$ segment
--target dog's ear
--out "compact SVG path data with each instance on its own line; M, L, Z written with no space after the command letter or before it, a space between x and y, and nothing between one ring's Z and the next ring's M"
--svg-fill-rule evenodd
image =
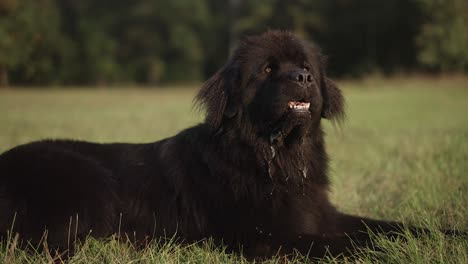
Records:
M324 75L322 75L321 88L323 100L322 117L332 120L342 121L345 117L344 106L344 98L340 90L333 81L329 79Z
M206 114L205 123L209 124L213 130L217 130L220 126L223 118L231 118L235 116L237 112L234 100L234 95L235 83L237 82L239 74L238 68L229 63L228 63L204 83L201 88L196 97L196 104L200 107L204 107L206 110Z

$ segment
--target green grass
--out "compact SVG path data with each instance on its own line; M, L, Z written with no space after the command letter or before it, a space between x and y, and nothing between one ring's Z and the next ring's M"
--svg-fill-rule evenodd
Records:
M326 123L328 149L332 160L332 181L331 198L340 210L369 217L391 219L435 229L441 227L468 229L468 80L465 76L456 78L432 79L419 78L377 79L340 83L347 100L347 121L339 128ZM152 90L127 88L111 90L71 89L50 89L45 91L30 89L0 91L0 152L22 143L43 138L71 138L102 142L149 142L173 135L178 131L203 120L201 114L192 109L193 88ZM111 239L104 241L89 239L79 248L70 263L233 263L246 262L242 258L225 253L208 242L190 246L168 245L155 245L144 250L137 251L130 245ZM407 241L392 242L378 237L375 242L384 248L384 252L363 251L357 257L359 263L468 263L468 240L461 238L445 238L439 232L417 239L408 236ZM16 249L11 245L0 245L0 262L13 263L48 263L52 257L43 252L29 253ZM323 263L349 262L357 260L326 258ZM284 263L284 259L274 258L266 263ZM293 262L302 262L307 260L298 256Z

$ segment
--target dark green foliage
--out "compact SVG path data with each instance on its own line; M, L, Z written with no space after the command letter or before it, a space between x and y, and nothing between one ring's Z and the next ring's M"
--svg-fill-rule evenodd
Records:
M19 1L11 0L5 2L10 4L2 6L0 18L0 71L4 71L4 78L8 77L9 72L13 81L23 82L48 83L53 82L56 78L60 78L60 73L55 71L54 65L66 52L67 47L64 37L59 33L60 21L60 15L53 1L49 0L25 0ZM2 84L7 84L8 79L4 79Z
M258 33L270 29L280 29L291 30L303 37L317 41L329 57L331 67L329 71L335 75L357 76L376 71L390 74L394 72L427 70L436 71L468 71L468 5L465 0L392 0L384 1L362 0L338 0L322 1L294 0L290 1L272 0L256 1L234 0L225 1L211 0L192 1L188 0L136 0L132 1L116 0L0 0L0 87L10 82L17 84L86 84L137 83L148 83L200 81L211 75L223 64L238 38L246 34Z
M421 62L424 66L432 70L443 71L468 71L468 2L465 0L451 0L447 1L437 0L419 0L426 16L422 30L417 40L421 48L418 55Z

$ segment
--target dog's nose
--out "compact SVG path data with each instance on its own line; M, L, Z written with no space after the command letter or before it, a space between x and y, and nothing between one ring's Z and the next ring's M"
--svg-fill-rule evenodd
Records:
M292 82L293 81L297 82L303 85L310 84L308 83L312 82L312 77L309 73L304 70L300 71L294 71L290 73L289 78Z

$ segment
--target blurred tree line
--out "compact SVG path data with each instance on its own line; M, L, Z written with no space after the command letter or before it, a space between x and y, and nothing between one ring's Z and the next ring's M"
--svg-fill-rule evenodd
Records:
M206 78L222 65L236 41L242 35L262 32L268 29L286 29L319 43L330 62L329 71L336 76L357 76L372 72L392 73L405 71L468 72L468 0L388 0L384 1L366 0L265 0L259 1L237 0L98 0L0 0L0 87L9 84L70 84L153 83L181 81L198 81Z

